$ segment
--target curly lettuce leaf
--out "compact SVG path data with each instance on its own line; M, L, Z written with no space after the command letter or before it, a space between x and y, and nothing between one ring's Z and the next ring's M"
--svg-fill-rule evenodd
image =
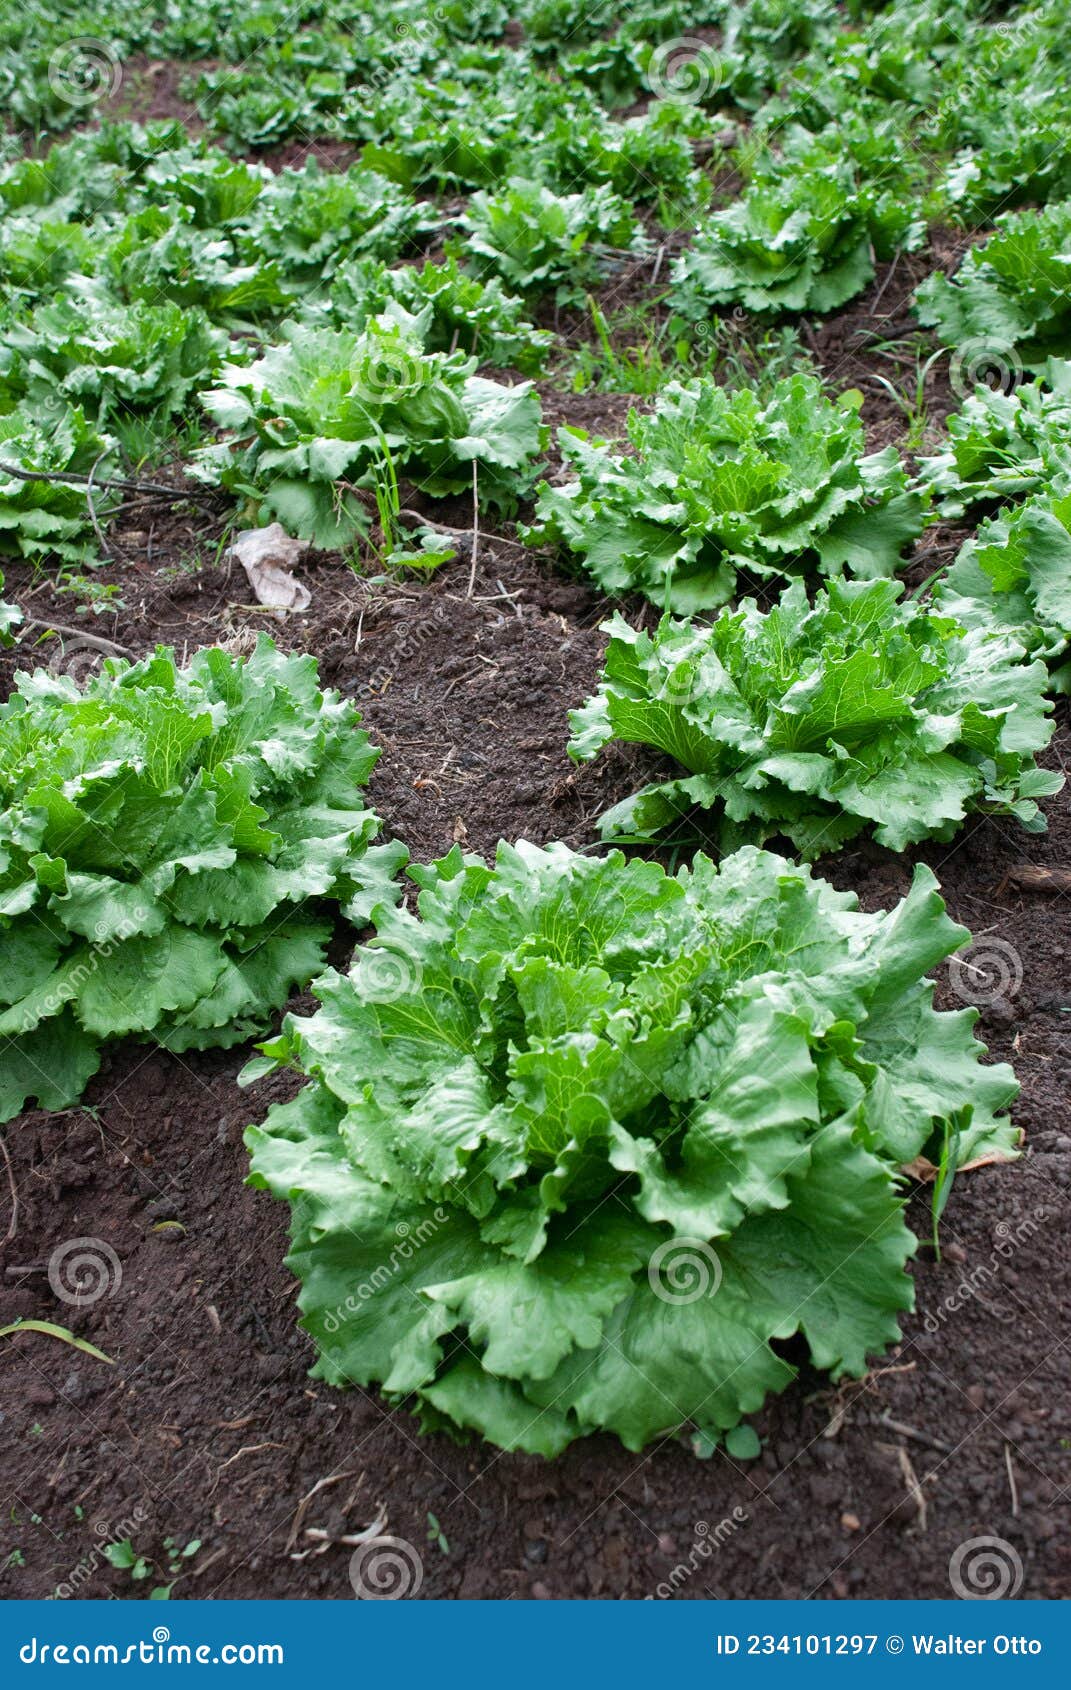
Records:
M947 840L973 809L1010 814L1034 832L1046 825L1036 800L1059 789L1061 778L1037 769L1035 758L1052 737L1044 664L1027 662L1025 646L984 622L965 630L949 617L901 600L902 587L894 582L834 582L809 605L802 583L791 586L765 614L751 600L705 627L666 618L651 636L614 617L599 692L571 717L573 759L588 762L612 739L648 745L671 756L687 773L649 785L602 816L603 838L651 839L697 806L709 811L722 846L784 835L808 858L835 848L869 825L878 841L898 850L928 837Z
M458 851L411 874L419 889L417 910L381 909L375 940L359 949L348 974L328 973L317 984L318 1012L289 1018L246 1079L285 1063L309 1077L302 1091L247 1131L253 1182L292 1204L290 1266L301 1281L302 1322L317 1343L316 1375L335 1385L378 1385L434 1428L478 1433L505 1448L554 1455L575 1437L608 1429L632 1449L687 1424L717 1439L795 1377L777 1345L799 1332L815 1365L835 1376L860 1373L898 1334L898 1315L912 1304L905 1264L914 1250L898 1170L942 1134L950 1113L965 1125L960 1155L1011 1155L1015 1135L1004 1113L1016 1090L1008 1068L980 1065L972 1012L935 1013L927 971L970 937L949 920L927 868L895 911L869 914L798 865L749 847L717 866L704 857L672 878L654 863L502 844L493 868Z
M561 485L539 484L536 525L525 537L576 555L604 591L618 596L637 589L659 606L683 613L719 607L732 596L738 570L770 575L808 571L869 577L892 574L905 544L921 531L921 504L910 492L896 449L866 455L861 423L851 407L831 402L815 377L799 374L777 382L766 398L748 387L729 392L710 381L669 382L651 415L631 412L627 423L632 452L625 454L565 430L559 435L563 457L576 478Z
M407 855L399 844L371 846L381 824L361 796L377 756L352 706L318 687L314 659L282 655L264 635L252 657L242 661L216 647L198 651L184 669L164 647L136 665L110 660L82 692L71 679L42 671L17 676L17 692L0 710L0 930L7 964L0 988L0 1092L5 1119L32 1096L50 1108L75 1102L105 1040L131 1035L150 1037L174 1050L236 1043L264 1030L272 1011L321 971L332 929L315 900L341 902L358 922L398 894L394 876Z
M936 328L945 345L965 348L969 360L1038 369L1051 357L1066 358L1071 352L1071 201L997 218L995 230L983 244L971 247L952 278L936 272L916 292L916 310L921 324Z
M1051 358L1037 379L1006 391L979 384L947 422L947 439L941 451L919 459L919 486L937 502L942 517L958 518L979 502L1013 502L1033 493L1049 492L1063 495L1071 491L1071 362Z
M1040 494L982 523L974 536L964 544L949 571L939 580L934 597L941 608L964 626L985 631L1000 629L1032 655L1043 656L1051 665L1063 656L1071 640L1071 494L1056 496ZM1056 690L1067 691L1071 670L1065 662L1057 666L1051 681Z
M348 548L370 529L370 518L360 490L374 490L388 474L405 474L426 492L437 497L472 487L475 473L482 503L507 506L529 485L531 465L543 442L540 403L529 383L507 386L474 376L475 360L460 353L425 352L424 337L430 318L416 319L393 301L357 333L285 325L284 339L251 363L224 366L223 385L204 396L205 407L230 437L196 454L191 472L254 498L290 531L327 548Z

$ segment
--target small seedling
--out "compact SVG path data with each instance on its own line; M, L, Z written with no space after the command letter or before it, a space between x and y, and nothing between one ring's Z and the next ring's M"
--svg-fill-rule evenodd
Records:
M882 375L874 375L873 379L891 398L905 419L906 429L904 448L910 452L918 452L924 444L929 424L929 415L926 391L927 378L935 363L944 356L944 350L940 349L924 360L917 355L912 386L906 391Z
M139 1582L164 1570L168 1576L167 1582L156 1585L149 1591L149 1600L168 1600L182 1570L183 1562L188 1560L200 1550L202 1539L190 1539L180 1550L172 1537L163 1539L164 1568L147 1556L138 1554L130 1538L106 1546L103 1552L110 1564L120 1570L128 1571L132 1580Z
M76 614L82 616L90 614L98 615L123 611L126 607L119 584L99 582L87 575L80 573L65 572L55 585L56 595L74 597L77 601Z
M163 1540L163 1545L167 1558L167 1571L170 1576L169 1582L154 1587L150 1592L150 1600L169 1600L174 1586L182 1570L182 1563L195 1555L200 1548L202 1540L196 1538L189 1541L182 1549L178 1549L173 1538L168 1537Z
M934 1180L931 1204L932 1220L932 1241L937 1261L942 1260L939 1238L939 1224L951 1192L958 1164L963 1131L970 1123L972 1110L968 1108L951 1115L942 1125L942 1142L941 1153Z
M140 1581L150 1576L152 1569L151 1563L143 1556L139 1555L129 1538L105 1545L103 1552L104 1558L119 1571L128 1571L133 1581Z

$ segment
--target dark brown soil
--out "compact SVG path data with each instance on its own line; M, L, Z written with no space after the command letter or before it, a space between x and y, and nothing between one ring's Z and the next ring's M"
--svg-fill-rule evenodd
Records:
M176 62L169 59L155 59L146 54L135 54L121 65L121 80L110 98L102 107L100 115L112 121L131 121L141 123L171 120L178 120L193 134L201 134L205 127L196 105L187 98L183 90L194 85L200 75L219 68L214 60Z
M346 171L359 158L361 149L346 141L336 141L315 136L300 134L277 146L259 151L256 156L259 162L264 163L277 172L287 168L301 169L312 159L324 170Z
M248 1051L171 1058L143 1045L116 1048L80 1108L56 1117L33 1111L3 1129L16 1212L0 1167L0 1326L21 1317L55 1321L100 1347L114 1367L35 1332L0 1338L5 1443L0 1593L141 1596L166 1573L166 1541L201 1540L174 1592L177 1597L351 1597L347 1537L374 1523L421 1550L426 1597L820 1597L949 1597L949 1556L968 1538L999 1535L1023 1558L1025 1597L1071 1596L1071 1400L1067 1351L1070 1025L1068 900L1016 891L1008 871L1024 862L1071 868L1071 820L1066 793L1048 803L1049 834L1033 838L1000 821L977 823L951 846L898 857L866 845L827 860L823 871L877 908L905 892L914 856L932 863L954 915L1022 959L1022 987L985 1010L980 1028L995 1057L1013 1060L1024 1088L1014 1114L1026 1141L1018 1164L960 1175L943 1219L944 1261L923 1246L914 1268L918 1305L900 1345L864 1380L835 1389L809 1374L757 1419L764 1451L754 1463L699 1459L675 1440L633 1457L606 1438L587 1441L553 1464L418 1436L412 1419L365 1392L339 1393L307 1381L312 1348L296 1326L284 1206L246 1188L242 1131L290 1081L274 1080L246 1094L234 1082ZM457 560L427 582L370 582L332 556L313 557L303 572L314 594L310 614L277 621L250 603L244 576L215 560L227 513L163 507L115 535L116 558L98 578L122 584L123 609L83 619L46 576L8 565L6 593L46 626L52 616L142 654L158 639L183 649L219 638L243 647L262 626L285 645L317 652L324 681L357 699L383 754L372 781L373 802L419 860L454 843L490 853L499 837L591 843L595 814L636 785L637 769L624 751L577 775L566 758L567 710L585 698L597 675L603 602L501 530L482 534L470 595L471 544L463 535ZM837 385L863 387L872 444L904 439L904 414L871 378L886 369L866 352L871 337L916 333L905 302L934 253L885 268L866 297L811 332L816 361ZM121 1282L91 1306L70 1306L51 1289L46 1265L61 1243L103 1239L121 1266ZM629 400L543 387L549 418L619 435ZM102 1559L103 1545L129 1536L155 1572L138 1583ZM22 652L82 672L95 658L67 637ZM928 537L931 564L963 536L947 528ZM465 502L436 508L436 519L467 529ZM1067 760L1071 734L1062 720L1050 760ZM912 1209L921 1237L929 1230L925 1192ZM947 397L936 374L928 394L938 416ZM449 1549L428 1538L433 1515ZM0 696L14 666L0 658Z
M672 1442L639 1459L600 1439L551 1464L417 1437L412 1421L361 1392L345 1395L306 1383L311 1348L295 1327L282 1206L244 1188L243 1126L265 1109L271 1087L243 1095L233 1081L245 1053L169 1058L142 1046L117 1050L80 1109L58 1119L34 1112L4 1130L19 1200L17 1232L4 1253L2 1321L31 1316L65 1323L116 1359L115 1370L40 1335L3 1341L10 1497L0 1558L17 1549L25 1561L0 1575L9 1595L42 1595L65 1580L126 1520L140 1552L163 1559L163 1538L203 1541L175 1595L349 1597L346 1546L297 1562L285 1547L299 1501L325 1476L348 1475L315 1498L302 1522L341 1538L387 1513L389 1531L424 1548L427 1596L641 1596L656 1591L709 1528L728 1518L732 1533L678 1592L683 1596L948 1596L948 1556L966 1537L1002 1535L1025 1559L1024 1595L1071 1595L1071 1533L1064 1504L1071 1475L1065 1312L1068 1298L1067 1201L1071 1154L1063 1107L1071 1065L1067 1012L1067 902L1009 891L1007 868L1024 860L1066 867L1071 859L1071 824L1061 797L1040 840L990 821L928 855L957 917L1016 946L1026 971L1019 996L986 1012L982 1029L995 1055L1013 1059L1024 1086L1017 1113L1028 1147L1018 1166L960 1176L945 1217L943 1265L924 1250L915 1268L920 1311L906 1323L905 1342L866 1382L836 1391L807 1376L759 1420L766 1446L758 1463L701 1462ZM565 710L583 699L597 673L599 602L501 539L487 538L471 599L465 557L425 584L371 586L328 558L309 567L314 613L280 623L246 607L244 586L217 566L132 586L118 636L139 652L156 636L176 644L246 638L255 625L320 654L324 678L357 698L384 753L373 780L373 800L419 859L446 850L455 839L486 853L500 836L590 841L592 814L630 788L625 756L575 777L565 756ZM116 1293L81 1311L57 1300L43 1271L55 1246L78 1236L106 1240L123 1267ZM906 891L911 862L869 847L828 860L824 871L877 907ZM97 1556L82 1593L142 1593ZM428 1512L439 1520L451 1550L426 1544ZM914 1482L928 1505L924 1532Z
M936 229L923 250L878 265L875 280L864 294L828 319L803 324L803 340L813 353L819 371L834 390L858 387L866 397L862 414L870 450L878 450L891 443L902 446L908 421L903 407L878 377L891 384L908 405L917 399L917 375L925 369L922 392L925 410L922 438L914 450L932 451L948 415L960 406L963 397L954 391L949 378L949 354L941 352L937 336L921 327L910 306L917 286L936 270L949 272L957 268L968 248L980 237L959 229Z

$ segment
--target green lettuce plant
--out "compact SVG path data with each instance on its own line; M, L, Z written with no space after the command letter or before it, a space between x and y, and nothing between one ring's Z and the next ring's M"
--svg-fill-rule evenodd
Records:
M179 205L199 231L218 234L246 226L263 191L285 192L267 167L232 157L205 142L189 143L183 129L181 144L164 146L150 131L144 157L123 161L136 166L149 204ZM128 149L128 130L124 130L123 137Z
M401 188L376 172L356 167L347 172L323 172L312 158L302 170L285 170L261 191L239 232L240 256L248 263L277 262L289 282L312 288L324 283L344 259L362 256L396 259L421 227L422 211Z
M515 93L499 76L481 86L470 79L434 83L425 78L396 77L371 104L348 101L341 120L349 134L367 136L361 162L411 190L423 186L439 196L485 188L504 180L524 152ZM539 118L534 119L534 133L539 133Z
M369 530L376 486L403 475L435 497L476 486L484 503L507 504L529 484L531 463L542 446L540 402L528 383L508 387L474 375L476 360L461 353L425 353L421 323L394 303L357 333L284 325L282 341L251 363L224 366L221 386L204 397L205 407L230 438L197 454L192 473L251 498L292 532L325 547L346 548Z
M1014 205L1042 205L1071 193L1071 125L1063 102L1053 98L1054 76L1059 76L1060 47L1066 38L1066 18L1059 5L1049 7L1048 28L1056 33L1046 44L1040 31L1044 26L1041 8L1032 7L1020 32L1010 31L1003 39L992 29L983 34L981 55L977 30L965 39L962 59L950 77L947 70L941 80L942 97L919 135L924 148L939 156L953 154L945 173L944 190L957 219L970 227ZM1019 33L1020 65L1009 64L1003 51ZM1005 60L985 64L985 46Z
M103 482L113 464L111 439L98 433L80 408L54 402L48 406L24 402L0 417L0 551L33 559L56 557L68 562L99 559L99 546L94 529L84 482L92 472ZM101 490L93 495L98 522L107 518L115 506L115 496ZM48 478L66 473L81 478L71 482Z
M1037 768L1035 757L1052 735L1044 664L1025 662L1021 643L983 627L964 633L953 619L906 600L897 581L831 583L809 606L803 583L793 584L766 614L750 600L706 627L665 618L653 636L636 631L617 615L607 627L610 636L599 692L572 716L571 756L589 761L612 739L648 745L672 757L687 773L651 783L601 818L604 838L651 839L698 807L706 810L721 849L783 835L808 859L834 849L870 826L877 841L898 851L925 838L949 840L971 810L1015 816L1030 832L1045 828L1036 800L1061 788L1062 777Z
M685 1425L716 1442L796 1376L781 1344L798 1332L814 1366L835 1378L858 1374L899 1335L898 1315L913 1303L905 1265L915 1248L898 1168L959 1132L959 1158L1009 1154L1015 1134L1000 1113L1016 1092L1009 1068L980 1065L973 1010L936 1014L927 972L969 937L946 917L931 871L918 867L911 892L893 911L868 914L799 865L748 847L717 867L702 855L672 878L655 863L501 844L494 868L458 851L410 874L420 889L417 914L380 909L375 941L358 949L349 973L322 976L316 1015L289 1018L246 1079L287 1064L309 1077L301 1092L247 1132L253 1182L292 1204L290 1267L301 1282L302 1323L317 1345L315 1376L337 1386L380 1384L390 1401L415 1406L425 1427L550 1457L583 1434L610 1430L632 1450Z
M6 215L0 227L0 285L6 302L10 305L17 300L21 308L53 294L70 276L92 268L97 245L84 225L72 222L43 220L32 214Z
M602 278L610 250L641 250L643 243L638 225L627 204L605 184L590 186L572 194L558 195L539 182L515 176L497 193L474 193L458 223L464 234L462 252L482 270L491 270L523 296L553 290L559 303L578 303Z
M760 313L830 312L861 292L874 277L874 261L920 245L925 229L897 182L883 183L876 162L872 174L857 168L853 160L816 142L807 149L767 163L740 198L701 222L695 236L673 267L670 301L684 316L703 321L714 307L736 304Z
M296 135L309 134L319 127L314 107L300 90L281 85L276 77L246 72L236 80L234 70L229 67L216 75L201 75L195 87L198 111L210 120L213 131L228 145L238 150L272 147Z
M101 428L134 414L166 437L173 418L185 409L192 394L212 379L227 345L227 335L211 325L202 310L170 302L122 304L88 281L80 291L57 295L52 301L39 305L26 320L10 322L0 330L0 404L6 392L13 402L25 398L30 414L41 405L55 409L57 401L82 408L94 425Z
M626 421L631 453L565 429L559 436L563 458L576 477L560 485L540 484L536 524L526 537L576 555L604 591L617 595L638 590L657 605L685 612L717 607L732 597L740 569L764 575L813 571L870 576L892 574L903 547L921 531L922 505L907 489L907 478L895 448L868 455L853 394L831 402L818 379L802 373L777 381L766 394L744 386L731 392L707 380L668 384L651 414L632 411Z
M964 626L986 632L999 628L1033 656L1042 656L1051 664L1062 657L1071 643L1071 494L1057 496L1038 494L984 522L962 548L948 572L936 583L935 599L940 609ZM1063 662L1053 672L1049 685L1061 692L1071 691L1071 663Z
M954 348L975 348L1030 368L1042 367L1050 356L1066 357L1071 351L1071 200L1040 211L1031 210L998 218L995 232L981 245L971 248L953 277L933 273L916 292L916 311L922 324L936 328L943 343Z
M714 61L734 102L747 110L753 109L781 83L789 67L810 51L824 68L826 55L834 50L843 23L832 0L753 0L748 4L718 5L716 21L722 26L721 46L714 53ZM721 92L716 83L712 95Z
M653 101L645 114L615 123L593 102L590 111L578 104L562 113L559 91L554 90L554 103L547 102L533 150L531 169L559 193L583 184L604 184L633 204L668 201L682 208L703 205L710 187L696 167L688 134L707 136L710 121L692 106Z
M53 146L42 156L22 156L0 167L0 203L7 213L47 211L49 221L87 220L99 207L114 204L122 195L122 177L114 164L101 158L92 135L82 134Z
M285 284L278 263L238 264L232 241L221 231L200 230L192 225L192 212L182 217L175 206L149 206L128 218L102 256L99 268L111 293L128 303L139 299L150 303L162 297L185 308L198 307L216 325L244 332L277 318L295 301L296 292Z
M395 302L419 321L426 351L448 353L458 349L476 357L481 364L513 368L528 376L542 374L555 337L550 331L538 330L528 319L523 300L507 291L496 277L481 279L462 270L455 257L439 263L427 262L421 268L403 265L391 269L372 259L356 260L340 266L329 291L307 307L311 322L328 315L334 326L356 329Z
M320 970L333 926L318 900L334 900L360 925L383 897L405 853L399 845L369 847L381 825L361 795L378 754L361 730L354 706L318 689L313 658L285 656L263 635L248 661L214 647L200 651L182 668L165 647L135 665L110 659L81 692L71 678L43 670L17 675L17 691L0 709L0 938L5 964L0 985L0 1121L13 1117L30 1097L53 1109L72 1104L98 1066L103 1042L130 1034L177 1050L235 1044L266 1028L271 1014Z
M1007 392L978 385L959 410L947 419L947 439L941 451L919 460L919 485L925 494L939 501L941 516L956 519L977 503L1017 500L1032 492L1071 492L1071 363L1052 359L1039 377Z
M22 621L22 611L16 606L8 603L0 597L0 647L10 647L14 642L14 631ZM0 571L0 593L2 593L4 582L3 575Z

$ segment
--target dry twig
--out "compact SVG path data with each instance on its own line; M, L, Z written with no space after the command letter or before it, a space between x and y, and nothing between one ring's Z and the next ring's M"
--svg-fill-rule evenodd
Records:
M1013 1518L1018 1518L1020 1511L1018 1489L1014 1473L1011 1455L1011 1446L1005 1442L1004 1451L1006 1468L1011 1496Z
M898 1459L904 1479L908 1487L908 1491L918 1513L918 1527L921 1534L927 1531L927 1505L925 1497L905 1446L901 1444L898 1448Z
M12 1210L9 1225L3 1242L9 1243L15 1238L17 1230L18 1208L18 1201L17 1190L10 1157L3 1134L0 1132L0 1153L3 1157L7 1174L10 1189Z
M478 559L479 531L477 463L474 458L473 465L472 496L473 517L471 539L471 563L467 597L471 599L474 591Z
M1006 880L1023 890L1042 893L1063 894L1071 891L1071 871L1064 869L1051 869L1029 864L1011 866L1007 871Z
M312 1500L321 1491L354 1476L354 1469L322 1477L300 1501L297 1507L285 1547L285 1551L289 1553L296 1542Z
M191 503L214 509L209 499L185 489L170 488L159 484L135 481L127 478L113 477L101 482L95 480L95 465L90 473L30 471L0 460L0 473L24 481L79 485L101 492L108 492L117 488L176 503Z
M921 1444L935 1449L945 1454L951 1453L952 1446L931 1434L917 1428L907 1423L896 1420L886 1413L881 1418L881 1426L903 1437L912 1439Z
M224 1470L232 1464L249 1455L271 1449L281 1449L287 1446L276 1441L266 1441L252 1446L243 1446L220 1465L216 1472L209 1494L215 1491L219 1483L220 1476Z
M39 628L76 639L83 645L99 650L106 654L132 657L133 653L129 648L117 642L84 631L75 627L51 620L28 618L23 626Z

